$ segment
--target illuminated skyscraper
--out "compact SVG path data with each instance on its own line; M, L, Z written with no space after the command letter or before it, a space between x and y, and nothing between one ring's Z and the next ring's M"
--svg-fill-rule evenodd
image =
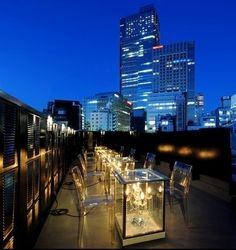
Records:
M159 44L160 39L159 22L155 9L153 5L149 5L142 7L138 13L120 19L120 91L123 96L133 103L133 109L135 110L146 109L148 97L153 91L153 46Z
M154 93L150 95L148 100L147 115L145 131L150 132L154 132L162 130L161 128L163 123L164 118L168 124L172 119L173 127L172 125L173 130L177 131L181 131L185 129L185 123L186 119L185 114L185 95L180 91L173 92L166 92Z
M186 122L185 120L186 127L189 126L194 125L195 119L195 43L191 41L189 42L180 42L168 45L160 45L154 46L153 51L153 70L154 80L153 84L154 92L158 93L167 92L173 92L180 91L186 95Z
M204 112L204 103L205 105L204 96L202 93L198 93L195 98L196 110L196 124L199 125L200 125L201 121L201 117L203 116Z

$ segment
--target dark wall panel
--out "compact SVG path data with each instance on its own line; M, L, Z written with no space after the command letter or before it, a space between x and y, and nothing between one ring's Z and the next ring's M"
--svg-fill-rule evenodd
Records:
M66 159L65 151L67 136L60 134L60 130L59 126L55 126L52 132L47 130L47 119L39 112L22 103L14 98L0 91L0 192L0 201L1 205L0 212L0 248L12 249L13 248L19 249L32 248L38 234L55 199L54 193L57 192L65 176L67 167L65 165L70 161ZM60 172L60 180L58 177Z
M193 178L198 179L200 174L203 174L218 178L226 181L230 181L231 175L231 159L230 136L230 130L226 128L219 129L204 129L196 131L172 132L161 132L153 134L149 133L141 133L131 134L127 132L106 132L96 141L100 141L100 145L105 145L118 151L122 144L125 148L126 156L131 148L136 148L136 159L140 161L146 156L147 152L151 152L156 154L156 160L169 162L171 165L175 160L183 161L192 165L193 165Z

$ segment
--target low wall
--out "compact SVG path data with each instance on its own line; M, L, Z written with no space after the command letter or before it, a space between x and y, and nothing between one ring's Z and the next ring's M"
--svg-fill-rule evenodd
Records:
M167 132L160 132L152 134L150 133L137 133L131 134L128 132L106 132L102 134L99 132L93 132L93 136L88 138L93 141L93 146L98 145L103 145L119 151L121 145L125 147L124 155L128 155L130 148L136 148L136 159L141 162L145 157L147 152L151 152L156 154L157 164L161 161L168 162L172 166L174 161L178 160L193 165L193 179L199 179L201 174L202 174L226 181L230 181L231 177L231 159L230 136L230 130L226 128L217 128L215 129L203 129L195 131ZM83 138L87 138L84 135L83 133Z

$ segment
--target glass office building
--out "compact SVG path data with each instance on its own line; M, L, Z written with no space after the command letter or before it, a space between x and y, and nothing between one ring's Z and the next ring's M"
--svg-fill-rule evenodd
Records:
M101 130L110 131L130 131L130 114L132 109L132 105L130 102L117 92L105 92L103 93L99 93L94 96L84 98L84 102L83 106L85 125L84 129L87 130L97 131Z
M149 5L142 7L138 13L120 19L120 91L123 96L133 103L133 110L141 109L145 110L147 106L148 97L153 91L153 46L159 44L160 39L159 22L155 9L153 5Z
M180 91L186 94L186 126L194 125L195 119L195 43L192 41L188 42L180 42L168 45L160 45L154 46L153 51L153 69L154 81L153 85L154 89L154 92L171 92Z
M222 96L220 100L221 100L221 106L215 110L215 112L217 119L217 127L228 127L233 126L236 120L236 96L235 94L231 96Z
M149 97L148 101L147 114L147 121L145 130L148 132L153 132L160 131L161 129L163 119L168 117L168 121L172 120L173 126L172 132L174 130L179 131L183 131L185 127L184 125L185 117L185 98L184 94L180 91L176 91L174 92L168 92L152 93Z

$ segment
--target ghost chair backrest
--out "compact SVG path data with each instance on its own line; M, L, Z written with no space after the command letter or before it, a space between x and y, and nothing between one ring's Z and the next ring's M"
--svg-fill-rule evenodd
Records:
M144 168L154 169L156 164L156 154L148 152L146 155L146 156L143 167Z
M85 188L84 180L81 174L80 170L78 166L74 166L71 171L72 172L72 176L75 187L75 191L77 207L78 210L80 215L82 216L86 215L89 210L90 209L97 206L102 205L113 205L114 199L112 195L88 195L86 191L86 186Z
M120 150L119 151L120 156L123 157L124 151L124 146L122 146L124 145L120 146Z
M134 148L132 148L130 149L129 158L134 159L135 159L136 149Z
M192 177L192 165L187 164L179 161L175 161L171 175L170 179L169 184L166 189L167 197L168 198L171 210L173 211L173 205L177 204L178 205L180 206L184 219L186 225L188 225L190 220L189 217L189 193L190 185Z
M189 189L192 175L192 165L187 164L179 161L175 161L173 169L171 173L170 184L170 188L173 188L178 191L183 193L183 195L187 195L189 193Z

